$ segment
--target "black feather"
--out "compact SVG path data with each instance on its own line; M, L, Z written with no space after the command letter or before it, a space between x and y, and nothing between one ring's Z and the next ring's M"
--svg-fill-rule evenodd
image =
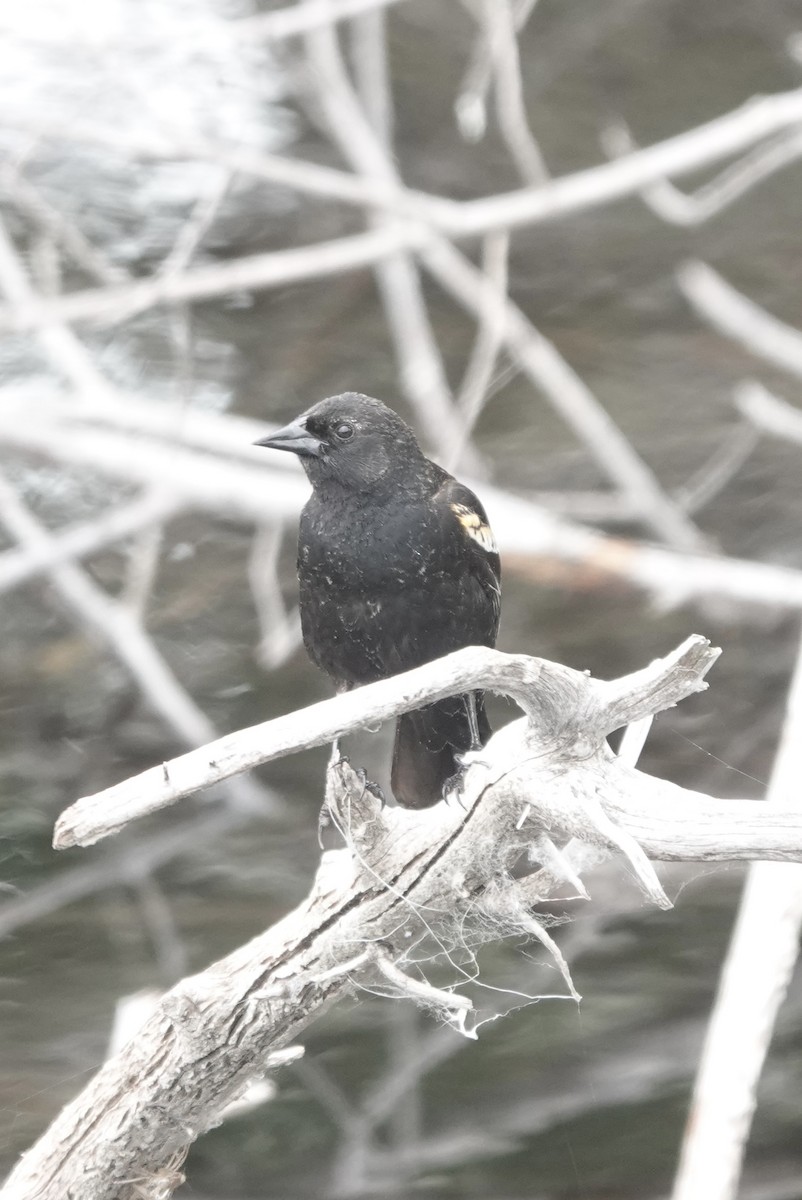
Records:
M495 645L500 601L500 564L484 510L475 494L422 454L412 430L393 412L378 401L352 392L323 401L263 444L297 452L314 488L302 513L299 532L298 569L303 640L311 659L343 690L403 672L470 644ZM438 801L448 780L459 771L456 755L472 747L467 697L453 697L401 717L397 724L391 784L398 803L410 807L425 807ZM479 742L484 745L491 733L481 693L476 693Z

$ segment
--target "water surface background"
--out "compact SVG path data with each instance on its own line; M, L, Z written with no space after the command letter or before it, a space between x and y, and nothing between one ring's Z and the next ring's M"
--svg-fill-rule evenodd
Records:
M397 1004L371 999L335 1010L308 1030L306 1064L279 1077L277 1099L216 1129L192 1149L184 1195L228 1200L335 1195L361 1183L363 1194L606 1200L667 1194L696 1060L742 880L741 867L665 868L663 878L677 906L666 915L646 907L623 868L611 865L591 880L592 904L570 906L576 921L558 932L584 999L524 1006L468 1043ZM6 1169L103 1060L117 998L200 969L264 928L304 896L318 857L316 829L324 751L280 761L261 774L287 801L281 816L222 819L215 799L194 799L97 848L55 855L49 848L53 819L71 801L181 750L141 701L122 668L74 627L44 583L2 597L0 652L0 879L7 896L0 974L0 1169ZM44 0L3 16L2 151L29 155L28 178L121 268L145 275L167 254L200 186L198 164L132 164L125 142L159 134L217 136L341 166L296 96L296 51L218 45L215 22L247 14L243 6L128 0L69 13ZM754 373L798 403L799 384L775 375L700 325L681 298L672 274L684 257L701 256L781 319L802 328L802 167L793 165L697 231L666 228L636 199L515 234L510 282L515 299L579 372L667 487L678 487L702 467L735 424L731 385ZM764 93L799 86L801 69L786 49L802 23L799 3L698 0L541 0L522 42L529 116L555 175L600 161L599 127L620 113L643 144L669 136ZM733 609L660 611L632 592L556 585L536 569L506 575L501 644L611 677L635 668L699 631L724 648L708 691L657 719L643 768L716 795L761 797L771 766L797 634L795 618ZM160 311L85 335L105 371L121 385L153 397L283 421L319 397L351 387L380 396L409 416L372 275L364 272L195 306L180 332ZM257 622L245 583L251 531L233 522L186 516L167 526L147 624L174 671L222 732L284 712L328 693L301 651L272 673L256 663ZM451 106L471 47L471 24L457 2L409 0L389 14L398 165L411 185L460 198L517 186L517 177L496 134L471 147L456 136ZM732 555L801 567L802 470L796 449L767 439L697 519L712 541ZM492 479L520 492L600 487L599 471L527 381L514 376L489 403L475 438ZM798 1198L802 1072L802 989L794 980L761 1086L742 1196ZM308 242L360 228L360 213L238 179L206 238L199 262ZM44 521L55 526L100 510L119 493L105 478L3 451L3 466ZM336 1090L359 1106L400 1061L428 1046L441 1060L377 1133L373 1156L361 1163L338 1122ZM533 993L558 989L556 974L530 945L504 944L482 955L483 978L497 987ZM426 295L452 384L458 382L471 346L473 325L434 287ZM52 385L33 344L20 336L0 347L6 386ZM117 149L39 133L89 119L120 141ZM25 215L7 195L2 209L29 262L37 249ZM114 591L125 561L112 551L91 560L92 575ZM144 876L137 865L173 829L183 848ZM292 535L281 549L287 600L294 594ZM387 733L354 749L369 760L385 753ZM176 348L188 328L191 374Z

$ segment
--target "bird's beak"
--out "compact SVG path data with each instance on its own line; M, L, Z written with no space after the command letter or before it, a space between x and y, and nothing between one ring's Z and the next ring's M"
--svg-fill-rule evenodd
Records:
M301 421L296 421L255 442L254 445L288 451L302 457L320 457L323 443L309 431Z

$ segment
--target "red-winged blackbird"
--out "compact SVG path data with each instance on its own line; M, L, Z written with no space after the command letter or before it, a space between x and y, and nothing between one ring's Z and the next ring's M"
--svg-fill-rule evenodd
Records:
M500 607L500 560L482 504L470 490L424 456L409 425L380 401L349 391L321 401L289 425L256 444L297 453L314 490L300 518L298 564L303 641L312 660L332 678L339 692L411 669L469 644L495 645ZM460 754L486 743L491 732L481 691L439 701L397 719L391 783L398 804L418 809L435 804L461 775Z

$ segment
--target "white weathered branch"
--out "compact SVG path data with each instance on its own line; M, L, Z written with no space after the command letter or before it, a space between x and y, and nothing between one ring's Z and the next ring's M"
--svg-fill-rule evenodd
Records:
M169 493L153 490L144 492L129 503L107 510L99 517L77 524L50 536L49 541L6 551L0 554L0 594L37 576L50 571L53 567L91 555L111 544L125 539L154 523L171 518L183 507L182 503Z
M750 380L742 383L736 387L734 397L736 405L740 411L753 425L757 430L797 444L802 444L802 410L775 396L763 384Z
M682 512L666 493L655 476L585 383L560 354L554 345L535 328L518 306L508 299L504 299L499 339L521 369L548 399L553 408L572 430L610 480L642 515L642 519L663 539L678 548L700 550L706 542L687 514ZM493 303L493 287L461 252L444 239L438 238L421 252L424 263L441 286L481 320L487 303Z
M663 221L685 227L702 224L733 203L770 176L799 159L802 154L802 132L792 128L750 150L740 159L726 167L719 176L701 186L692 194L684 193L668 180L658 181L643 190L642 196L645 202ZM602 146L612 158L632 153L638 148L627 125L621 121L607 127L602 133Z
M523 182L531 184L542 184L549 176L540 148L529 125L525 102L517 33L518 23L511 0L481 0L481 20L484 26L484 39L491 59L495 96L495 107L499 129Z
M536 187L456 204L433 197L428 207L419 198L416 219L332 241L236 259L206 267L193 268L168 280L155 277L120 286L84 290L34 304L0 308L0 330L25 330L60 322L89 321L112 324L154 305L209 298L242 289L260 290L370 266L402 250L416 250L425 245L431 229L456 237L473 236L496 230L530 225L598 207L639 192L654 182L688 173L728 157L802 121L802 89L751 100L729 114L613 162L595 166ZM398 209L399 196L396 189L381 196L361 183L350 191L350 200ZM293 180L288 171L285 180L289 186L303 187L300 171ZM320 176L316 173L315 191L321 192Z
M127 396L125 404L32 407L29 400L17 404L8 399L0 412L0 442L57 461L81 465L135 484L159 487L168 478L172 492L185 508L244 519L255 524L295 519L309 492L300 470L289 456L268 456L248 443L268 432L268 425L240 417L189 410L177 426L173 408ZM555 515L545 508L484 482L476 487L485 503L508 569L541 581L554 564L573 564L582 579L594 585L621 580L654 596L662 607L721 599L737 604L795 611L802 609L802 573L787 567L711 555L691 555L603 534ZM53 561L63 561L58 534L52 534ZM124 436L122 429L141 430L155 436ZM216 443L219 455L196 453L191 447L213 450Z
M776 1023L799 953L799 939L802 926L802 866L761 862L751 866L738 917L722 973L698 1071L672 1200L736 1200L743 1159L757 1101L757 1088ZM789 691L783 728L766 799L766 811L787 805L797 795L802 769L802 641L800 645Z
M399 0L337 0L333 3L323 0L305 0L304 3L249 17L240 18L230 23L230 27L238 37L245 39L257 38L267 41L282 40L305 33L318 26L351 19L372 11L399 3Z
M755 355L789 372L798 378L802 378L802 332L784 323L735 289L716 271L703 261L691 261L684 264L677 273L677 280L683 293L700 316L721 333L739 343Z
M56 826L54 846L89 845L119 830L131 821L170 805L200 789L293 752L325 744L365 726L388 719L432 701L479 687L511 696L538 725L548 730L560 717L553 707L571 689L586 697L582 715L587 738L598 737L661 708L668 707L679 699L675 692L662 696L663 680L655 678L655 697L649 689L648 699L627 689L627 679L614 685L588 679L585 675L554 663L479 647L470 647L416 669L228 735L76 803L63 813ZM717 654L703 645L686 643L681 652L708 665ZM603 713L613 723L601 730L595 724ZM633 697L643 711L627 707Z
M659 536L681 548L702 549L704 541L689 518L676 507L586 385L510 300L502 301L498 335L527 374L543 390L556 410L578 435L614 483L625 493ZM377 267L377 277L400 365L400 375L425 431L436 430L432 443L449 448L464 443L464 423L454 411L443 364L432 333L416 264L409 254L398 253ZM317 98L339 147L357 171L396 185L402 195L399 177L385 147L367 119L349 79L333 29L328 26L308 35L307 46L317 85ZM448 240L437 236L422 257L433 276L481 319L496 299L494 288ZM502 24L513 41L512 13ZM382 52L384 44L373 49L376 56ZM387 218L378 219L380 228Z
M605 736L622 722L640 719L700 689L717 653L703 638L692 637L669 656L632 675L608 684L549 662L474 648L225 740L205 753L187 756L84 803L84 828L66 813L60 825L62 844L102 835L104 804L116 808L115 828L143 809L143 792L161 804L219 773L218 753L227 755L226 770L256 763L468 686L492 687L514 697L526 714L493 737L469 769L462 803L417 811L382 808L344 761L329 772L326 804L347 845L324 855L308 900L276 926L204 972L175 985L133 1040L105 1066L20 1163L2 1193L3 1200L58 1200L73 1193L85 1200L130 1200L139 1194L169 1196L181 1177L178 1168L190 1143L212 1124L235 1096L277 1062L274 1055L329 1005L362 987L412 996L470 1034L473 1009L464 974L432 986L421 971L421 937L432 938L432 948L473 943L513 931L534 933L530 908L566 876L550 847L587 844L607 854L623 852L644 891L658 904L668 903L644 852L675 858L767 857L802 860L802 811L773 811L756 802L718 802L642 775L613 756ZM513 879L511 869L539 849L545 864L525 879ZM405 957L409 945L417 945L415 968Z
M442 356L428 313L418 265L412 254L402 246L397 252L376 263L375 271L377 284L396 357L399 379L428 443L441 455L462 435L462 421L456 412ZM352 84L332 25L316 27L306 38L307 53L315 85L315 97L331 136L348 163L364 178L380 182L395 190L400 200L405 193L389 147L381 137L381 121L391 111L392 98L384 71L379 113L368 114ZM387 52L382 30L369 47L371 64L383 63ZM394 230L398 225L392 214L378 213L373 217L373 228ZM470 467L478 465L475 453L466 454Z

